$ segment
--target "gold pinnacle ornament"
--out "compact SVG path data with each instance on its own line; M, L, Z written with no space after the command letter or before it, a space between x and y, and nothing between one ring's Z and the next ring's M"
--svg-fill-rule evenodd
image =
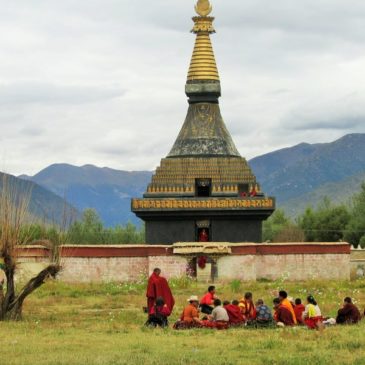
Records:
M215 33L213 25L214 17L207 16L212 12L212 6L208 0L199 0L195 6L195 11L200 15L193 17L194 26L191 32L197 34L195 45L192 57L187 80L188 82L199 81L214 81L219 82L219 76L209 34Z
M212 10L212 6L209 1L210 0L198 0L197 4L195 6L195 10L197 14L203 17L204 17L210 14Z

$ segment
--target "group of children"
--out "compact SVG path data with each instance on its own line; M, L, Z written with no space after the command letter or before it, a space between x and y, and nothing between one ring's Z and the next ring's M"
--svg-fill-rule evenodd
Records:
M258 299L254 304L252 293L247 292L241 300L225 301L222 302L216 295L214 286L209 286L207 293L200 299L196 296L191 296L179 319L173 326L174 329L201 328L207 328L226 329L230 327L251 326L259 327L304 325L312 329L322 329L325 325L342 324L354 324L361 320L361 316L359 310L352 302L351 298L345 297L343 307L338 310L338 314L336 318L324 318L318 305L314 297L310 294L307 298L307 304L303 305L300 298L294 300L288 296L287 292L283 290L279 292L278 297L273 300L274 311L266 305L262 299ZM149 315L146 325L160 326L164 327L168 326L168 318L171 313L163 298L159 297Z

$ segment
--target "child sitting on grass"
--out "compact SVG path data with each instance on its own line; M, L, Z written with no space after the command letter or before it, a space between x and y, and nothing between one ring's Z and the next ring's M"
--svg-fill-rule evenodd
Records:
M298 324L302 325L304 324L303 317L303 312L305 311L305 307L302 303L301 299L300 298L296 298L295 301L294 311L297 321Z
M148 319L145 325L147 326L158 327L156 326L164 327L168 327L168 321L167 317L171 314L170 310L166 304L165 303L163 298L162 297L158 297L155 304L150 310Z

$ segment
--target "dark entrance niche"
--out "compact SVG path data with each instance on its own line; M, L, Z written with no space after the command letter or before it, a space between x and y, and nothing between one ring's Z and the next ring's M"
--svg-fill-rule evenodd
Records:
M239 196L244 197L249 195L249 184L239 184L238 187Z
M199 242L207 242L211 241L211 237L210 222L209 220L202 220L196 222L196 241Z
M211 179L197 179L195 180L196 186L195 185L196 196L199 197L210 197L211 195Z
M190 258L190 259L187 266L186 273L189 277L197 279L196 278L198 277L198 273L199 267L198 269L199 262L201 258L204 255L198 255L198 256ZM213 258L209 256L204 256L205 265L206 264L211 264L210 281L213 282L217 279L218 279L218 268L216 259Z

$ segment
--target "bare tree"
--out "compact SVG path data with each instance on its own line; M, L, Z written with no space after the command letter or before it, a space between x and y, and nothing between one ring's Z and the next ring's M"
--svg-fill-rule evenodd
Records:
M3 288L3 284L0 277L0 320L20 320L22 316L22 308L25 298L43 284L45 280L51 277L55 278L60 269L60 267L57 255L51 255L56 260L51 262L48 266L32 279L17 293L15 283L15 276L17 265L17 246L21 244L20 240L24 235L21 230L29 219L29 213L28 209L31 195L31 191L28 184L20 185L12 184L8 176L4 174L0 188L0 258L6 279L6 288L4 292Z

